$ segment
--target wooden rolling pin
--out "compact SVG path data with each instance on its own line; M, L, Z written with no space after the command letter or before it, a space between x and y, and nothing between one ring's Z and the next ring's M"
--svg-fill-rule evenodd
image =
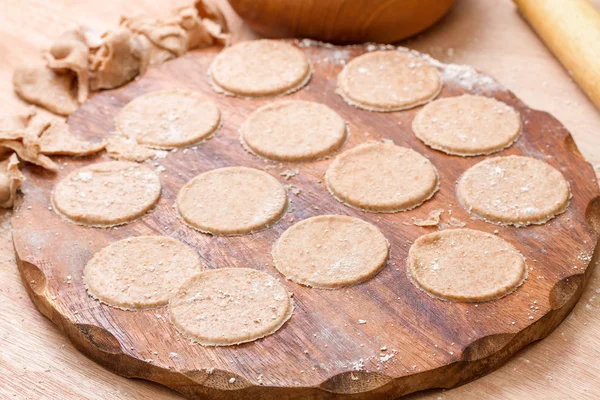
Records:
M596 106L600 110L600 14L592 3L587 0L513 0L521 12L542 39Z

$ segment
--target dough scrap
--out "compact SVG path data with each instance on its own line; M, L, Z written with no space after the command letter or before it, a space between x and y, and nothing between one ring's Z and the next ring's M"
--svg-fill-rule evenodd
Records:
M152 92L136 98L127 104L118 114L115 122L117 130L126 137L134 138L139 144L156 148L171 148L188 146L203 140L212 135L220 125L220 113L215 102L200 93L187 90L174 89Z
M196 251L187 245L173 238L164 236L140 236L121 240L106 247L97 252L85 267L83 280L89 294L104 303L114 307L130 310L142 309L159 307L167 304L170 298L174 296L180 286L192 276L202 272L203 265Z
M52 125L50 121L44 118L34 118L27 122L27 128L9 131L0 131L0 148L9 149L15 152L19 159L34 164L51 171L55 171L59 168L50 158L42 154L39 140L39 136Z
M135 139L126 137L122 135L115 134L109 137L106 147L107 155L113 159L120 160L142 162L156 156L156 152L153 150L145 146L139 145Z
M69 115L78 108L76 81L71 74L59 74L43 66L22 66L15 69L13 76L13 84L15 92L24 100L30 103L41 106L54 113L65 116Z
M325 177L327 187L330 193L338 200L352 207L371 212L396 212L408 210L416 207L433 196L439 186L437 170L428 159L411 149L394 145L390 143L367 142L346 151L339 155L331 164L327 170Z
M526 279L527 271L524 259L514 246L498 236L480 231L462 228L464 229L451 229L427 234L418 238L409 250L407 266L409 277L419 288L436 297L451 301L470 302L487 301L502 297L512 292Z
M139 74L143 74L146 70L149 64L150 58L150 45L145 37L140 35L135 35L127 29L120 28L114 31L109 31L102 35L102 41L100 47L92 51L90 55L90 90L110 89L118 87L130 81Z
M208 70L216 91L224 94L251 97L257 97L286 94L297 90L304 86L310 78L312 73L310 63L302 51L290 44L274 40L263 39L238 43L223 50L215 59Z
M187 183L180 191L177 197L177 208L184 221L192 227L202 232L220 235L236 235L254 232L267 227L279 220L285 211L287 203L286 192L280 183L273 177L267 173L256 169L244 167L228 167L209 171L197 176Z
M19 161L17 157L14 153L7 159L0 162L0 207L5 208L12 208L14 204L17 195L17 191L26 177L18 170Z
M317 288L330 289L353 285L366 281L375 275L384 267L388 257L389 249L388 241L377 227L361 219L339 215L322 215L303 220L287 229L274 245L272 253L275 267L287 278L297 283Z
M240 129L240 139L245 148L258 155L265 158L278 161L307 161L321 158L341 147L346 140L347 132L345 121L334 111L323 104L307 101L291 100L268 104L255 111L243 124Z
M453 155L465 156L486 155L496 152L508 147L517 140L521 131L521 119L519 114L511 107L504 103L494 99L481 96L469 95L439 99L428 104L418 112L413 121L412 127L416 137L432 148Z
M569 184L560 172L545 162L530 157L516 156L505 156L486 159L470 168L459 178L456 189L458 199L462 206L471 213L490 222L501 224L520 226L545 223L557 215L562 213L566 210L571 196Z
M180 333L203 346L228 346L253 341L272 334L279 330L291 316L293 311L293 303L291 295L279 281L264 272L246 268L224 268L202 272L189 279L169 302L170 319Z
M68 125L65 121L59 120L52 120L48 128L43 131L39 139L40 153L48 155L61 155L84 156L96 153L102 150L106 147L106 141L91 142L80 139L71 133Z
M160 196L161 186L158 176L151 170L136 163L120 161L111 161L90 165L74 171L58 183L54 190L52 198L55 211L69 220L79 224L97 227L105 227L128 223L142 216L156 204Z
M350 61L338 76L337 85L337 93L349 104L366 110L384 112L398 111L414 107L428 102L438 95L442 86L439 74L436 68L423 59L406 52L391 50L389 51L376 51L364 54Z
M413 223L414 225L423 227L428 226L438 226L440 222L440 217L441 215L444 211L444 209L436 209L431 211L426 219L421 219L414 217L412 217Z

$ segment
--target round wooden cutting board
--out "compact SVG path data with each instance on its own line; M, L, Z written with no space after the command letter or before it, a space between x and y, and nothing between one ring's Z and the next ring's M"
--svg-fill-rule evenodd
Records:
M492 96L516 108L522 115L523 133L515 145L495 155L525 155L541 159L560 170L569 181L574 196L566 212L544 225L519 228L498 226L471 218L457 202L454 184L463 171L486 157L460 158L429 149L414 136L410 125L417 109L392 113L368 112L349 106L335 92L336 76L348 60L377 46L343 47L322 46L306 41L296 42L311 59L315 73L307 87L284 98L312 100L332 107L347 121L351 134L342 151L369 140L391 139L398 145L410 147L429 158L440 172L441 188L430 201L411 211L392 214L375 214L353 210L330 197L322 179L331 159L299 164L266 162L246 152L239 143L238 127L253 110L276 99L241 99L215 94L208 81L206 70L220 48L204 49L152 69L142 78L122 88L97 95L68 118L72 132L96 141L114 130L114 116L129 101L145 93L166 88L189 88L209 95L219 104L224 124L213 139L147 162L159 171L163 191L161 200L150 213L129 225L108 229L89 228L69 223L54 213L49 199L54 185L71 171L91 163L108 160L106 154L76 159L59 157L60 170L56 175L31 166L26 168L27 181L23 186L24 198L13 216L13 241L22 278L34 303L86 355L121 375L151 380L168 386L193 399L294 399L313 398L387 399L429 388L452 387L492 371L524 345L547 336L566 316L577 301L594 264L600 224L600 200L595 175L590 165L583 159L566 129L548 114L530 109L495 81L468 67L438 64L445 84L441 97L475 93ZM170 324L166 307L134 313L104 306L87 295L82 282L82 269L95 252L122 238L148 234L169 235L196 248L208 268L247 267L262 270L281 280L294 295L296 309L290 321L278 332L257 342L231 347L202 347L184 338ZM523 253L530 271L527 280L517 291L501 299L483 303L454 303L431 298L412 284L405 273L408 248L419 236L439 228L413 226L412 217L426 218L432 210L444 208L440 229L447 228L449 213L470 228L497 233ZM387 267L373 279L353 287L335 290L311 289L285 280L272 265L271 246L284 230L297 221L320 214L345 214L368 220L380 228L391 244L391 256ZM177 191L198 173L235 164L264 169L286 185L291 204L285 217L272 227L249 236L215 237L192 230L179 220L174 206ZM297 170L298 174L286 180L286 170Z

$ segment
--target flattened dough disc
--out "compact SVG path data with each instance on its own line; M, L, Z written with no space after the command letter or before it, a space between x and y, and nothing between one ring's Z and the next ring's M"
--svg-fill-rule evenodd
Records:
M291 93L303 87L311 77L311 67L309 61L302 51L290 44L273 40L263 39L243 42L224 49L215 59L210 67L209 74L217 91L225 94L252 97L258 97Z
M309 286L320 288L334 288L353 285L365 281L379 272L384 266L388 257L388 243L384 235L373 225L361 219L339 215L324 215L306 219L288 228L275 244L272 253L275 266L282 274L292 281Z
M372 111L390 112L411 108L426 103L438 95L442 86L439 74L436 68L423 59L406 52L391 50L387 51L376 51L364 54L350 61L338 76L337 85L337 92L351 105Z
M220 113L215 102L202 94L193 91L177 89L152 92L136 98L126 105L119 113L116 118L116 126L118 131L126 137L135 138L137 143L156 148L171 148L187 146L198 142L212 135L220 125Z
M347 131L345 121L334 111L323 104L307 101L292 100L272 103L258 109L246 120L240 129L240 139L245 148L262 157L279 161L306 161L321 158L341 147L345 140Z
M408 257L408 272L413 281L420 288L433 295L444 299L456 301L486 301L501 297L516 289L526 277L526 266L523 257L510 243L495 235L471 229L451 229L424 235L417 239L410 249Z
M243 167L227 167L206 172L197 176L187 183L180 191L177 198L177 207L180 214L187 224L202 232L214 234L229 235L245 234L256 231L269 226L278 220L286 210L287 198L285 191L279 182L266 172L251 168Z
M162 236L141 236L121 240L110 245L97 252L87 264L84 270L84 282L90 295L111 306L126 309L140 309L164 306L187 279L203 270L203 266L197 252L190 247L170 237Z
M112 161L89 165L71 173L56 185L52 198L55 211L74 222L86 225L102 227L116 225L129 222L143 215L154 206L160 197L161 185L158 176L148 168L133 162Z
M170 319L180 332L194 341L207 346L221 346L237 344L252 341L274 333L291 317L293 309L291 295L281 283L271 276L261 271L245 268L224 268L204 272L189 279L169 302Z
M459 179L456 190L459 202L470 212L482 218L495 223L522 226L532 224L543 224L566 210L571 196L569 184L560 172L545 162L530 157L516 156L505 156L486 159L467 170Z
M436 169L428 159L411 149L386 143L372 142L367 142L340 154L329 167L326 173L326 184L331 194L340 201L350 206L367 211L378 212L395 212L408 210L414 208L433 196L438 187L438 177Z

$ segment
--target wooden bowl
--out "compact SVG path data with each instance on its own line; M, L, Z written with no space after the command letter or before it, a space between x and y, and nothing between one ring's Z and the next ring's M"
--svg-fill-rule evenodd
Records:
M287 37L310 38L328 42L341 44L371 42L382 43L393 43L422 31L436 22L449 11L455 0L228 0L232 7L248 25L258 33L266 37Z

